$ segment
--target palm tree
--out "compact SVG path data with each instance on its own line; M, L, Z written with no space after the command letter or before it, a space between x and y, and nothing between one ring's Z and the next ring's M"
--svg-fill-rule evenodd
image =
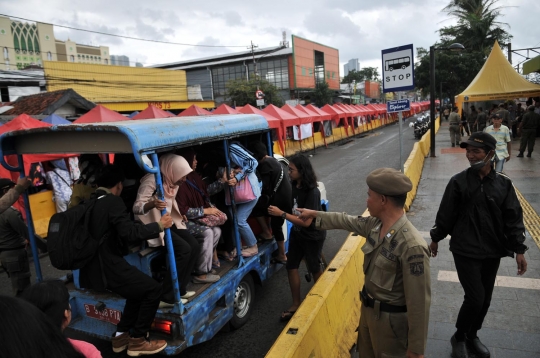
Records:
M502 16L502 10L508 6L497 6L498 0L452 0L442 11L445 12L453 18L457 19L457 25L443 28L439 31L442 37L451 41L461 42L468 49L479 51L487 55L496 40L500 42L503 47L512 36L502 28L509 28L509 24L498 21L498 17Z

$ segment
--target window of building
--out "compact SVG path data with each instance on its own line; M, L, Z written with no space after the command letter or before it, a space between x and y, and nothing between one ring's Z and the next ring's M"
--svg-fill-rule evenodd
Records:
M15 21L11 22L11 27L13 38L14 48L16 53L20 53L22 51L25 55L27 52L32 55L34 53L39 54L40 50L38 32L36 24L31 24Z
M104 62L107 66L109 62L108 59L105 59Z
M8 59L9 57L9 52L7 47L4 47L3 50L4 59Z
M49 52L47 52L47 60L51 61L52 59L52 54L49 50Z
M75 59L74 55L70 55L70 62L75 62Z
M317 83L321 83L325 81L324 57L324 53L319 51L314 51L315 69L314 67L316 81Z

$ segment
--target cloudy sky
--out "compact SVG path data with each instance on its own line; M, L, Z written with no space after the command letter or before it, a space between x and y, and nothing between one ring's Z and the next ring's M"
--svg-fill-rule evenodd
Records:
M95 34L55 27L55 38L62 40L70 39L79 43L109 46L111 54L129 56L132 67L137 60L147 66L246 50L251 41L260 47L278 46L281 40L282 32L286 30L289 42L291 33L339 49L341 65L353 58L359 58L361 67L372 66L381 68L381 50L411 43L416 47L428 47L437 40L437 29L455 23L440 11L450 0L313 0L309 1L287 0L260 1L220 0L157 0L151 1L129 0L18 0L0 0L0 13L55 24L140 38L196 45L208 45L224 47L206 47L159 44ZM500 20L509 24L508 30L513 36L513 48L535 47L540 45L538 34L540 14L540 0L500 0L499 5L508 7ZM519 57L513 56L515 66Z

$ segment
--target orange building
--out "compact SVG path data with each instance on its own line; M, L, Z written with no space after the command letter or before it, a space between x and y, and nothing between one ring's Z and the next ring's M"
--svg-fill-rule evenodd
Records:
M340 90L339 60L339 52L337 49L327 46L293 35L292 36L292 48L293 50L291 68L289 72L291 87L296 90L305 89L314 89L316 82L326 81L331 89Z

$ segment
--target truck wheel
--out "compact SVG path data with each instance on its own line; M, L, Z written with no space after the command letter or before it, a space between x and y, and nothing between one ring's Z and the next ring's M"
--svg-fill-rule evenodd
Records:
M236 290L234 298L233 308L234 310L232 319L230 321L230 325L232 329L237 329L241 327L248 321L252 311L255 297L255 291L253 279L250 274L243 277Z

